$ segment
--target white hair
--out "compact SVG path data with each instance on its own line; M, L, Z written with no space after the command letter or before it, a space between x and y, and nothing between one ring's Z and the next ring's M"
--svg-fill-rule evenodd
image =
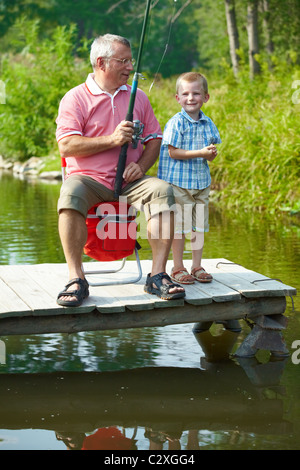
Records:
M91 47L90 56L90 61L94 70L97 65L97 57L105 57L109 58L114 54L113 45L114 42L118 42L124 45L129 48L131 47L130 42L124 37L112 34L107 34L97 37L93 42Z

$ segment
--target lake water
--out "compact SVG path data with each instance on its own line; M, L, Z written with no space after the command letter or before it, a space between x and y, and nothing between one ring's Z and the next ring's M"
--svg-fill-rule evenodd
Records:
M115 331L0 337L0 450L63 450L68 448L139 449L180 449L186 451L221 449L300 449L300 363L300 308L299 297L287 298L288 327L283 334L290 356L282 359L271 357L267 351L260 351L255 358L240 360L228 354L249 333L249 326L241 320L242 332L236 333L226 330L220 325L214 325L209 332L193 334L193 324L177 325L164 327ZM300 284L300 222L297 216L282 216L254 213L225 213L212 206L210 212L210 233L205 237L204 258L225 258L297 288ZM3 172L0 180L1 222L0 264L25 264L65 262L57 231L56 203L60 185L17 179ZM146 242L142 240L141 258L150 258L150 252Z

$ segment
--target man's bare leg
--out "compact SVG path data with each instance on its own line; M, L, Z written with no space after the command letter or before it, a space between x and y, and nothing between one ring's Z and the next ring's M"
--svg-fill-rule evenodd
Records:
M84 279L84 274L82 270L82 256L83 250L87 237L87 231L85 219L80 213L74 210L64 209L59 213L59 232L61 241L69 271L69 280L76 278ZM72 301L77 299L74 297L61 297L62 300ZM69 290L79 289L78 285L74 284Z
M148 234L148 240L152 250L152 259L153 257L151 276L166 271L166 265L172 244L174 231L174 212L164 212L152 217L149 221L147 226ZM183 292L185 288L179 287L170 288L170 293ZM163 279L163 283L167 283L167 279Z
M87 231L84 217L79 212L72 210L62 210L59 216L59 233L69 271L69 279L80 278L84 279L84 274L82 270L82 256L83 250L87 237ZM174 214L171 212L169 217L162 214L152 217L148 223L148 238L152 251L153 262L151 276L166 271L166 266L173 238L174 228ZM175 287L170 289L170 293L181 292L185 290L181 287ZM61 299L69 301L76 300L76 297L61 297ZM75 284L69 288L73 290L79 287ZM167 282L164 278L163 282Z

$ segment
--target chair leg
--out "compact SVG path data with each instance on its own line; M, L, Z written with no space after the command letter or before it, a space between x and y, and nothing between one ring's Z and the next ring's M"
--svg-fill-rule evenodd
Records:
M136 283L141 279L142 275L142 269L138 252L137 248L135 248L135 254L138 272L137 275L124 279L106 279L92 280L87 278L87 281L90 286L95 286L116 285L120 285ZM123 259L122 265L119 269L113 270L102 270L104 271L98 270L88 271L84 270L84 273L86 276L95 275L113 274L120 271L124 267L126 259Z

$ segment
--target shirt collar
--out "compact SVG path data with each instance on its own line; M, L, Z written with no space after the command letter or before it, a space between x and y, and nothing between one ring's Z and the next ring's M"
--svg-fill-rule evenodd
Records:
M107 92L102 90L99 86L94 79L95 75L92 73L90 73L87 78L86 83L86 85L89 91L92 95L97 95L106 94L111 95ZM116 94L121 90L127 91L127 86L125 85L123 85L117 89L115 93Z
M181 111L182 115L192 123L197 122L200 120L206 120L207 118L205 114L204 114L202 110L200 110L199 115L199 119L197 120L195 120L189 116L189 115L182 107Z

